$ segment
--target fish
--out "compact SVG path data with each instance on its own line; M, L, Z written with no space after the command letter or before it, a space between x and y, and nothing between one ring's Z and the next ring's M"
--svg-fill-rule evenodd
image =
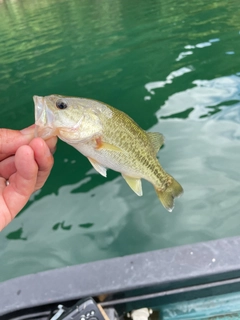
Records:
M152 183L159 199L163 206L170 212L174 209L174 199L180 196L183 192L182 186L170 175L164 171L157 158L157 154L164 142L164 137L161 133L155 132L148 132L144 130L131 118L125 113L103 102L85 98L71 97L54 94L47 96L33 96L35 108L35 124L36 136L46 139L52 136L56 136L76 149L86 157L97 172L106 177L108 168L120 172L131 189L139 196L143 195L141 178Z

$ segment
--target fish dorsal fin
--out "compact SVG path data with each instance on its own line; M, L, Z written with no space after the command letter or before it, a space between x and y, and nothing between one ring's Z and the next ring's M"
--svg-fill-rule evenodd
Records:
M106 168L93 159L88 157L88 159L96 171L100 173L101 175L105 177L107 176L106 169Z
M151 132L147 132L147 134L156 153L160 150L161 147L164 143L164 136L160 133Z
M142 193L142 188L141 179L129 177L129 176L122 174L123 177L132 190L139 196L142 196L143 192Z

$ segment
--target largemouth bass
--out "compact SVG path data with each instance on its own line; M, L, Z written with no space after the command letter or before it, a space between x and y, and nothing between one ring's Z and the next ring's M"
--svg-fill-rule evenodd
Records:
M57 136L62 140L75 148L88 158L93 167L102 175L106 178L106 168L120 172L130 187L138 196L142 196L142 189L141 178L145 179L152 183L161 202L168 211L172 211L174 206L174 198L180 196L183 191L182 187L174 178L164 171L156 157L157 153L164 142L163 134L146 132L142 129L127 115L123 112L112 107L102 102L84 98L67 97L59 95L51 95L46 97L34 96L35 110L36 135L46 139L52 136Z

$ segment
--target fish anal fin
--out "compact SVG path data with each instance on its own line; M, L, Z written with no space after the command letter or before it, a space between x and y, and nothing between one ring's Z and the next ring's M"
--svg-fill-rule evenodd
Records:
M172 179L172 181L170 185L163 191L156 188L155 189L159 199L164 207L171 213L174 208L174 198L176 198L180 196L183 192L183 188L182 187L175 179L171 177Z
M96 145L96 149L98 150L103 149L111 151L122 151L121 149L116 146L113 145L109 143L103 141L101 137L96 137L98 138L95 138Z
M142 186L141 179L137 178L133 178L128 176L124 174L122 174L123 177L129 186L138 196L142 196L143 192L142 191Z
M93 159L88 157L88 159L96 171L100 173L102 176L106 177L107 175L106 168Z
M156 153L160 150L161 147L164 143L164 137L161 133L151 132L147 132L147 134L154 149Z

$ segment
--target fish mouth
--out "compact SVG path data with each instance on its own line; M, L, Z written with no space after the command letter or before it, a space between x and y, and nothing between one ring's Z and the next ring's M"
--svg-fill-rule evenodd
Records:
M53 136L56 136L56 130L53 125L54 121L54 115L52 111L47 107L45 98L40 96L33 96L33 97L35 108L35 137L40 137L44 139L45 140Z

